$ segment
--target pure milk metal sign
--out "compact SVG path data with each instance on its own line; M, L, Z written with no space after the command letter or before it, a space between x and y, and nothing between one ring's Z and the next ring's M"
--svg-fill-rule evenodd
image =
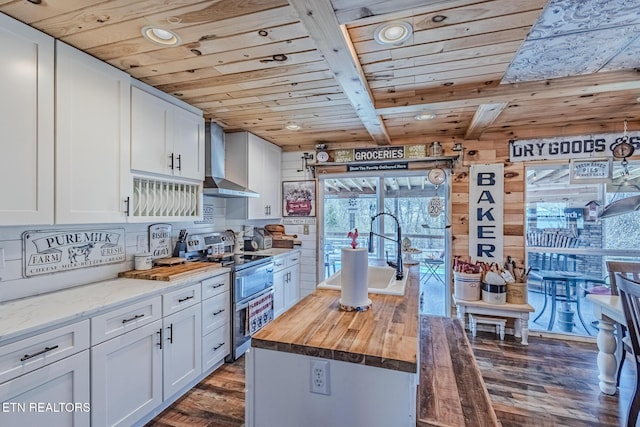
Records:
M126 257L125 246L125 233L124 228L111 228L107 229L51 231L27 231L22 234L23 246L23 275L27 277L53 273L88 267L123 262Z

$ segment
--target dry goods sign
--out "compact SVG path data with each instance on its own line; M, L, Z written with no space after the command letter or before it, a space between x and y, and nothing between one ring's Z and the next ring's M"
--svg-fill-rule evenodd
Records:
M27 231L22 234L23 246L23 276L28 277L102 265L122 262L126 259L125 244L125 232L123 228L111 228L109 229L50 231Z

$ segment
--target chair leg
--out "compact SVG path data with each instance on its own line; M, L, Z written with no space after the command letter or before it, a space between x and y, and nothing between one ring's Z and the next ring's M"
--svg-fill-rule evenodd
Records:
M618 362L618 366L616 380L616 386L619 386L620 382L621 374L623 365L626 357L626 353L625 346L622 341L624 337L624 329L622 325L616 322L614 326L616 336L617 346L615 354L616 358Z
M616 386L619 386L620 384L621 373L626 356L626 352L624 348L623 346L618 366L617 374L616 379Z
M579 319L582 325L589 336L591 336L591 332L590 332L584 319L583 318L581 311L580 301L580 297L577 292L577 286L576 289L576 308Z
M541 317L545 310L547 306L547 297L548 299L547 292L547 283L545 280L543 285L544 291L544 297L545 297L543 306L540 312L537 317L532 321L535 322Z
M640 390L638 387L638 381L636 381L636 387L631 401L629 406L627 423L627 427L636 427L639 411L640 413ZM640 368L640 364L636 364L637 368ZM635 374L638 375L638 373Z

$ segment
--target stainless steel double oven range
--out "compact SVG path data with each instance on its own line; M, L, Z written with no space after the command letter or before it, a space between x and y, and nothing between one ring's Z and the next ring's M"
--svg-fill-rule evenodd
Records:
M188 260L199 261L218 262L223 266L231 268L231 302L232 306L231 335L232 349L227 361L233 361L240 357L250 346L251 335L256 332L273 319L273 276L274 264L271 256L251 254L250 253L232 254L234 244L232 231L221 233L210 233L190 236L187 243L187 251L184 255ZM224 246L225 255L213 255L212 251L216 244Z

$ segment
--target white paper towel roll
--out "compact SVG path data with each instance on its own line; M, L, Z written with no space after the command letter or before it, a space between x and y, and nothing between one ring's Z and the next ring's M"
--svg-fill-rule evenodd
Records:
M367 248L342 248L341 257L341 270L340 274L341 282L341 304L355 308L367 306L371 302L368 298L368 252Z

